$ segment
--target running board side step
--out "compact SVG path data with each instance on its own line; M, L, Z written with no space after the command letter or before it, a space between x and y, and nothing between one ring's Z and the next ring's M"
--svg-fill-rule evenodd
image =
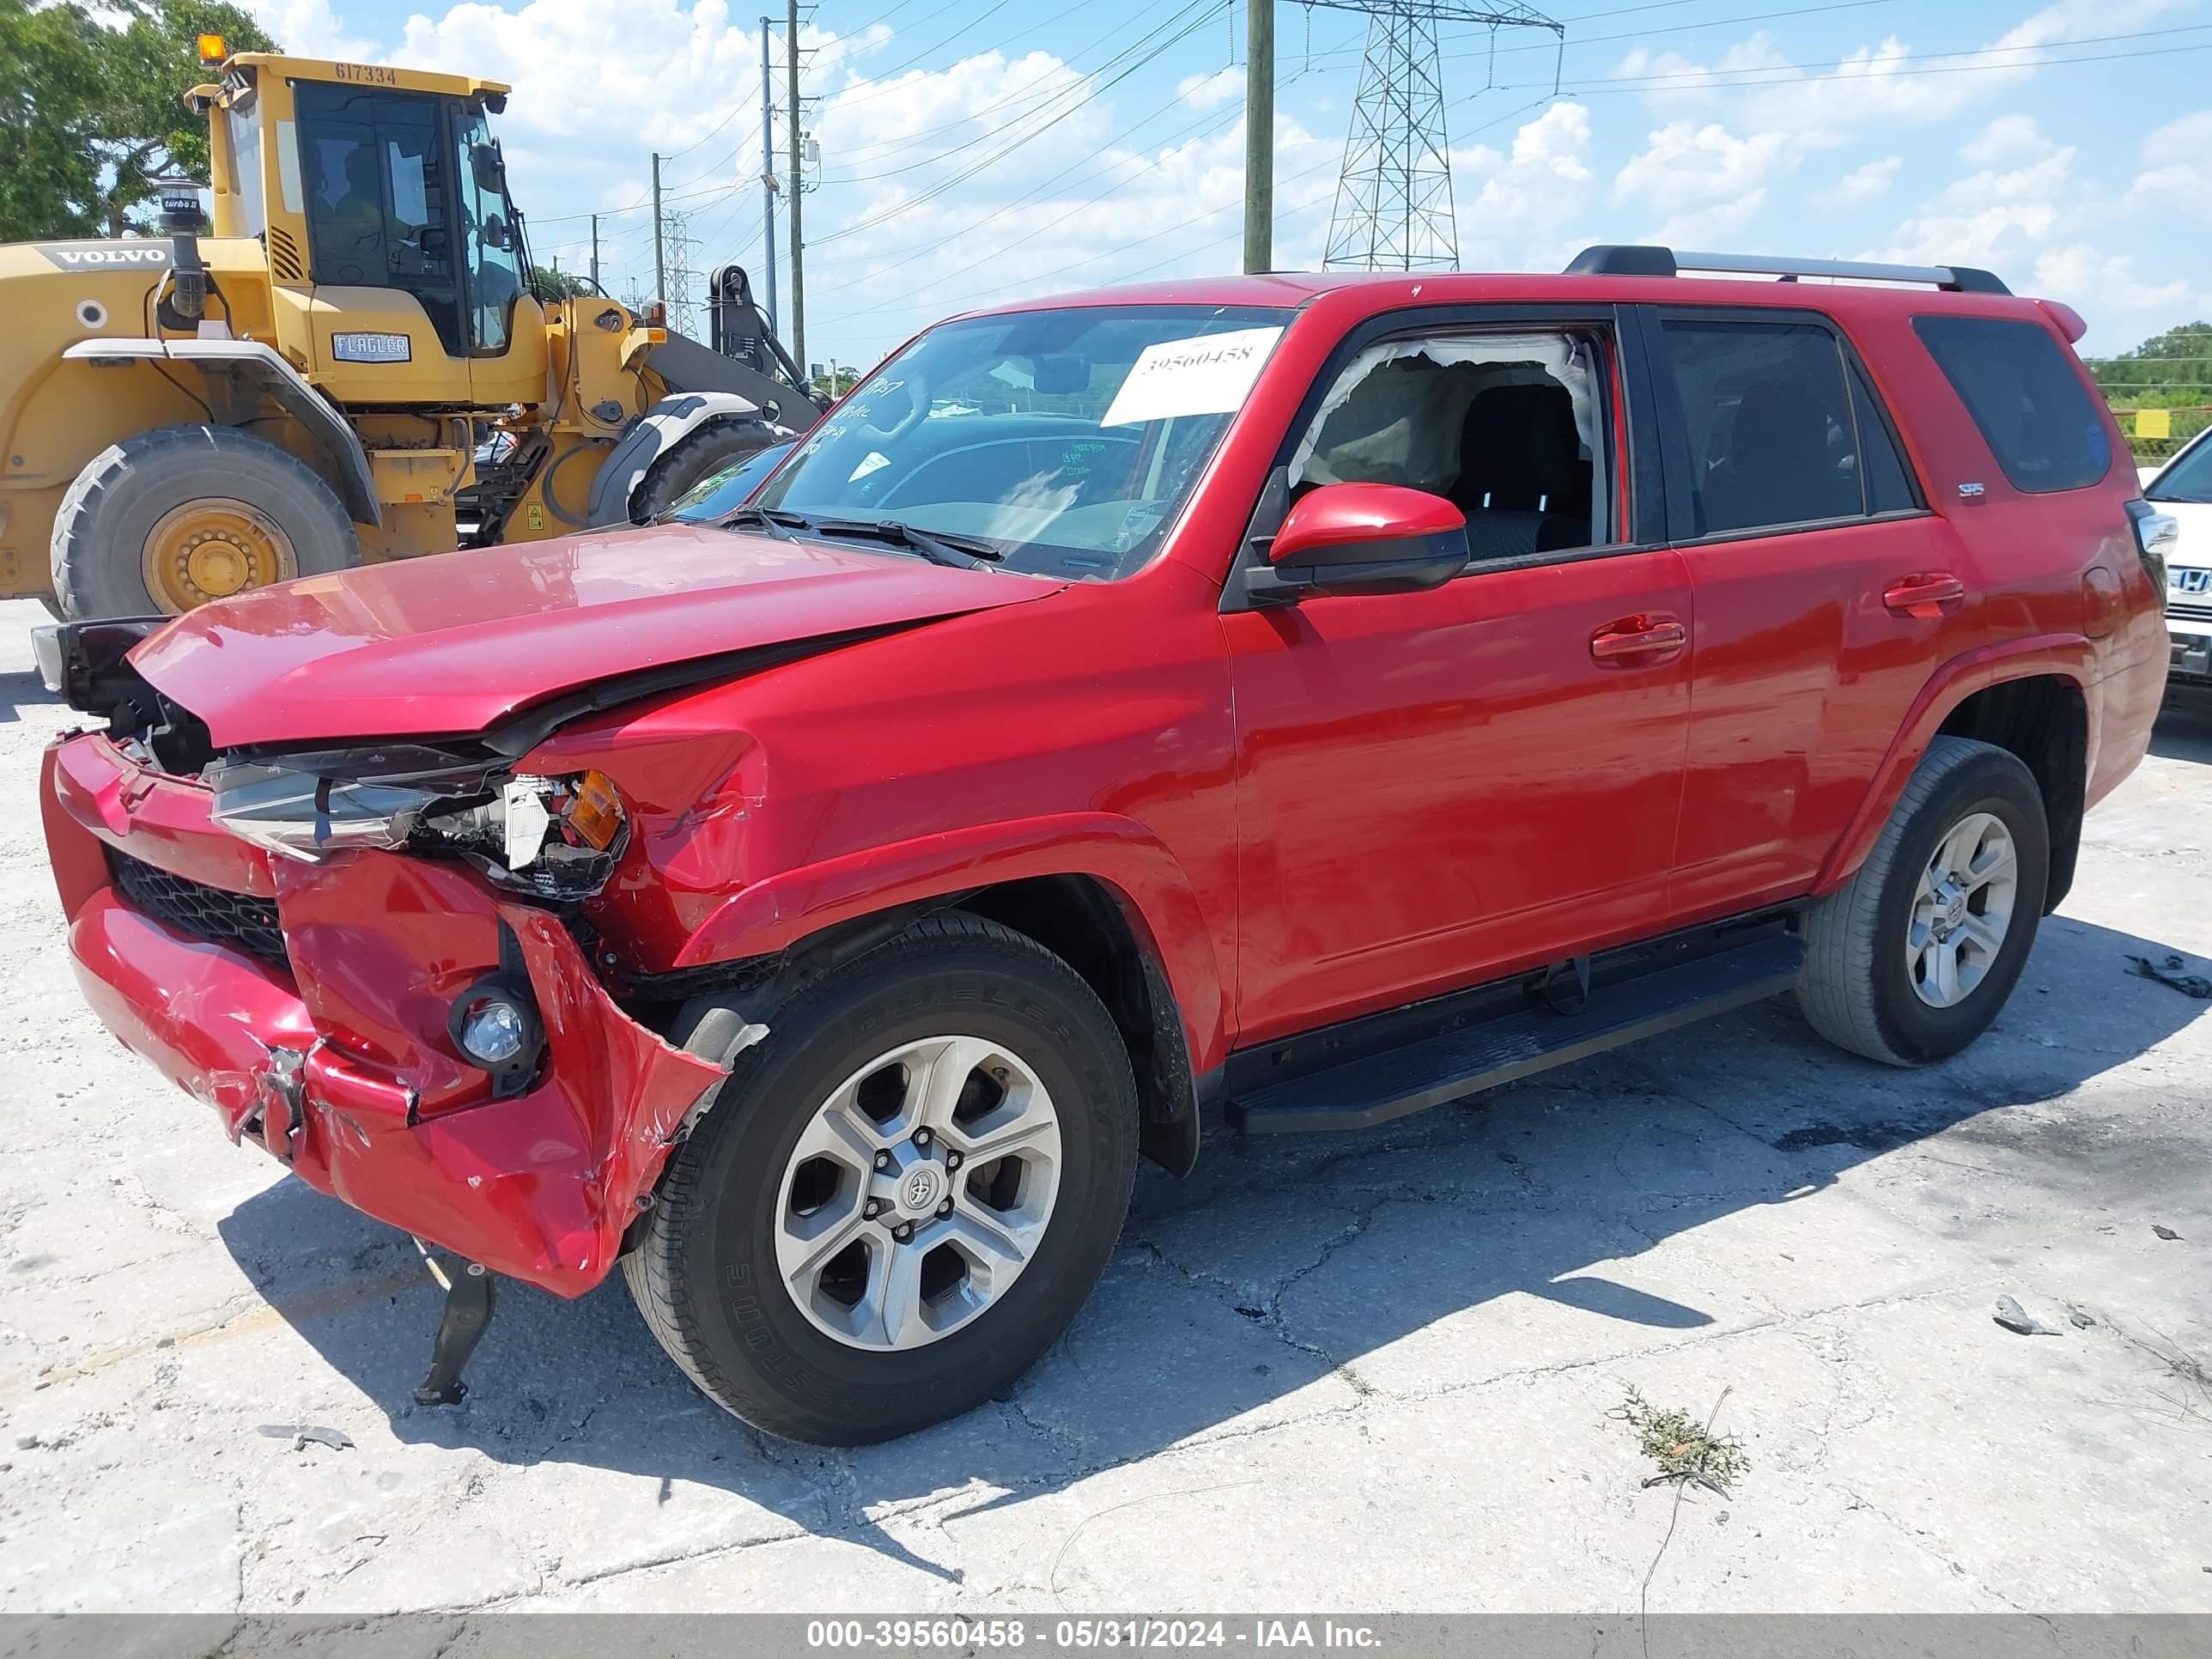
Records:
M1249 1133L1340 1131L1370 1127L1758 1001L1793 987L1803 961L1803 946L1798 939L1776 932L1740 946L1655 970L1595 992L1577 1012L1563 1014L1540 1002L1379 1054L1348 1061L1233 1097L1224 1109L1231 1127Z

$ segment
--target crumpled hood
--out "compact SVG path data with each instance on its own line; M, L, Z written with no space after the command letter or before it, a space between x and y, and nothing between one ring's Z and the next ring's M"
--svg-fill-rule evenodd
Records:
M953 616L1042 598L1060 585L1020 575L936 566L906 553L791 542L703 525L678 525L420 558L301 580L210 605L182 617L134 648L129 661L150 684L204 722L216 746L471 733L544 698L617 677L759 647Z

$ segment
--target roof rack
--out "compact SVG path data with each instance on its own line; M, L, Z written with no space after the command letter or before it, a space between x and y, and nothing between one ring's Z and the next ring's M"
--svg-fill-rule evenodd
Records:
M1783 281L1821 277L1923 283L1949 291L2006 295L2012 291L1990 271L1966 266L1914 265L1840 260L1681 252L1655 245L1598 245L1584 249L1566 268L1567 274L1673 277L1684 270L1776 277Z

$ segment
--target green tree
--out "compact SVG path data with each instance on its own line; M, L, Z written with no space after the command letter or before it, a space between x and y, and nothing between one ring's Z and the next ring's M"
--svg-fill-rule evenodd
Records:
M2112 357L2089 360L2090 368L2130 439L2136 460L2143 465L2162 461L2212 421L2212 324L2199 321L2174 327ZM2166 436L2147 435L2136 414L2143 410L2166 410Z
M183 94L211 76L198 58L198 37L204 32L223 35L231 52L276 52L276 45L245 10L218 0L104 0L127 19L119 28L102 28L97 45L106 72L106 94L96 143L106 167L106 188L100 208L108 235L122 235L134 219L151 216L145 206L155 193L151 180L174 171L205 184L209 172L207 122L183 107Z
M0 166L0 241L91 234L100 228L100 167L94 142L104 89L100 65L88 32L95 27L76 6L50 6L33 10L21 0L0 0L0 143L9 159Z
M593 292L591 283L585 277L552 267L533 264L530 268L530 287L532 292L541 297L562 298L578 296Z
M205 183L209 164L206 123L183 108L183 93L210 76L197 58L200 33L222 33L233 51L276 51L276 43L243 10L222 0L103 0L100 21L75 0L33 6L22 0L0 0L0 127L10 160L0 167L0 240L94 234L114 236L151 222L154 179L174 171Z

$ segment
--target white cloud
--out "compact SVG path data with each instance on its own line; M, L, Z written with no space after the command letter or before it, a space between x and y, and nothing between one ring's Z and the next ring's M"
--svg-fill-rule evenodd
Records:
M2146 282L2136 275L2132 255L2113 255L2084 243L2049 249L2037 258L2033 269L2035 292L2106 313L2150 311L2176 312L2191 300L2192 289L2187 281L2175 280L2161 283Z
M1243 98L1245 88L1245 71L1240 68L1230 65L1206 74L1196 74L1184 77L1176 87L1177 96L1196 110L1211 110Z
M339 21L328 0L241 0L242 6L284 51L298 55L326 57L344 61L375 60L379 54L374 43L353 34Z
M2124 200L2126 205L2161 213L2185 213L2200 218L2212 217L2212 109L2186 115L2157 129L2142 143L2141 155L2147 165L2135 178Z
M2203 160L2212 152L2212 109L2189 114L2160 127L2146 138L2141 149L2144 160L2156 164Z
M2050 154L2053 147L2041 134L2033 118L2024 114L2012 113L1996 118L1986 125L1979 134L1959 150L1961 158L1984 167L2011 160L2039 158Z
M1752 217L1765 202L1769 184L1795 167L1797 158L1785 134L1770 131L1741 138L1718 123L1699 124L1685 118L1650 133L1646 147L1615 175L1610 197L1616 206L1632 204L1653 217L1655 228L1638 234L1661 242L1706 246Z
M1813 198L1816 204L1833 208L1857 206L1877 199L1887 192L1903 163L1903 157L1893 155L1863 164L1846 174L1835 184L1816 193Z
M1546 268L1563 262L1559 252L1565 228L1585 207L1595 179L1589 154L1592 137L1589 110L1580 103L1554 103L1518 129L1506 153L1483 145L1451 155L1462 265L1498 269Z
M1920 214L1897 227L1892 246L1878 257L1900 261L1990 265L2008 258L2018 261L2050 240L2059 228L2076 151L2068 147L2011 169L1985 168L1953 181L1922 208Z
M727 0L701 0L688 9L672 0L637 0L618 9L590 7L574 0L532 0L513 10L471 0L435 17L410 16L392 60L416 67L466 73L508 83L515 89L502 125L526 144L562 145L582 153L678 151L732 115L735 107L759 98L759 38L730 23ZM732 120L716 135L711 149L729 155L744 139L757 148L757 112L749 120ZM713 157L693 155L687 161L702 164Z

